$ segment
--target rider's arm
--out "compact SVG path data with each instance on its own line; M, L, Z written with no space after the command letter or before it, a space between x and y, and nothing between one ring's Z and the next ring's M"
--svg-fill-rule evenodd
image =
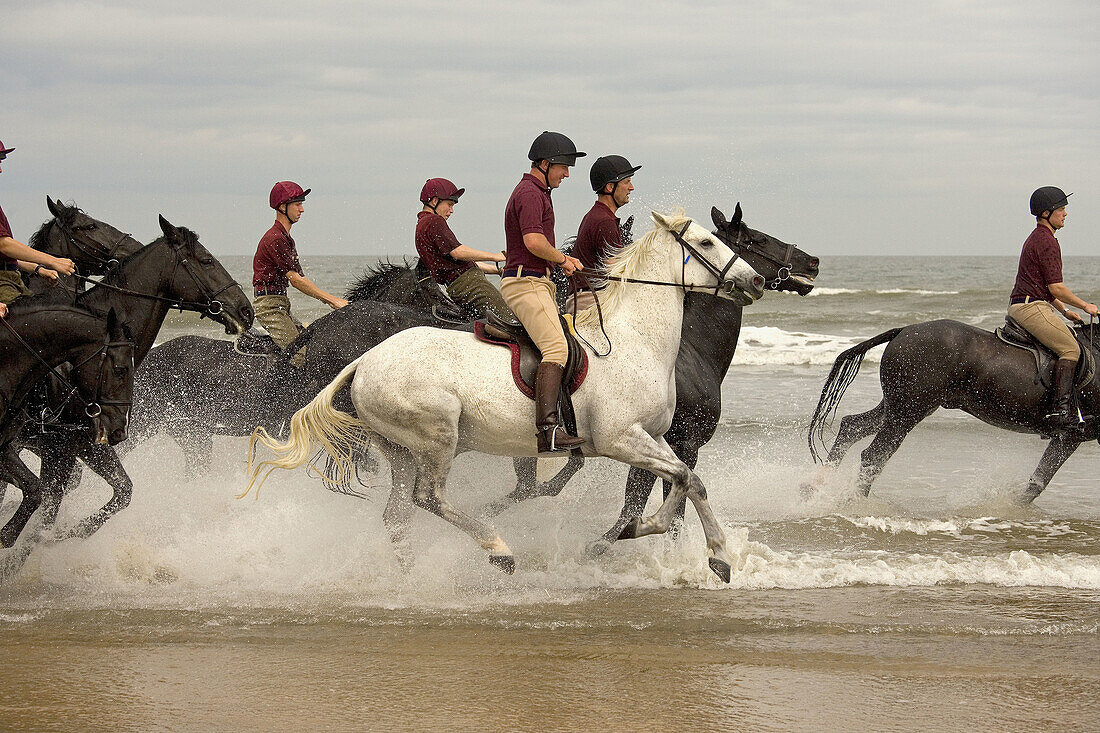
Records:
M502 252L492 253L474 249L465 245L460 244L447 253L455 260L470 262L501 262L505 261L505 257ZM490 268L489 272L496 272L495 268Z
M1052 283L1047 286L1049 291L1062 306L1059 310L1064 311L1066 305L1070 305L1085 311L1087 313L1094 316L1098 314L1098 310L1096 305L1089 303L1079 298L1062 282Z
M64 274L69 275L73 273L74 269L72 260L67 258L57 258L46 253L37 251L10 237L0 237L0 254L11 258L45 266Z
M309 279L293 270L286 273L286 276L291 285L304 294L317 299L327 304L334 309L340 308L347 305L348 301L329 294L318 287Z
M501 274L500 263L477 262L476 265L478 269L487 274L493 274L497 275Z

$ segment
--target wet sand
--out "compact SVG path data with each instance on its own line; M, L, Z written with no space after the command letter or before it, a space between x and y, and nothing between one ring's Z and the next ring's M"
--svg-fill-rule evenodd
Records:
M690 590L600 592L585 600L472 610L345 608L173 610L4 611L0 632L7 674L0 699L0 728L7 730L487 730L1009 730L1095 730L1099 680L1096 593L971 587L922 589L846 589L721 593ZM1091 618L1092 628L1066 626Z

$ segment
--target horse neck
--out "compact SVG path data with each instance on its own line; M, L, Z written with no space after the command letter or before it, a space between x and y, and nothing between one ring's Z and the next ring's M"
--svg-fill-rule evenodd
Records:
M606 330L612 343L630 344L630 350L643 349L660 362L671 367L675 362L682 331L684 303L683 288L664 285L646 285L634 283L624 283L613 286L623 289L617 306L607 319ZM674 283L674 262L679 263L678 250L666 232L669 242L667 249L653 251L628 278ZM621 349L620 354L629 350Z
M681 355L690 354L694 357L695 365L706 369L720 381L728 371L736 350L742 323L743 307L731 301L701 293L689 293L685 299L682 335L683 345L689 348L681 350Z
M106 287L93 286L80 301L97 312L106 313L110 308L114 308L119 318L128 325L133 336L135 365L139 364L152 347L171 305L166 301L121 293ZM151 244L124 260L121 265L103 280L108 284L140 293L162 297L172 297L171 277L175 264L174 258L170 257L168 246Z

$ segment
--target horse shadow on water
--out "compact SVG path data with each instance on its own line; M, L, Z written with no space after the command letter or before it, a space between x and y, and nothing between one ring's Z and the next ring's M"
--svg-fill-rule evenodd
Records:
M720 386L735 350L743 303L713 297L716 280L710 275L709 292L686 292L672 298L670 307L681 312L670 367L675 364L676 400L669 405L670 426L664 423L656 434L662 433L687 472L696 462L698 450L713 435L721 409ZM718 231L705 237L725 246L761 274L768 288L808 294L818 271L818 259L744 224L739 205L731 222L716 209L711 212ZM615 527L593 549L597 552L619 537L641 536L657 529L639 519L656 476L633 468L627 492L628 500ZM516 490L487 509L494 514L522 499L558 493L581 463L574 459L563 475L548 483L536 484L533 458L517 458L518 480ZM667 507L660 512L660 522L670 524L683 509L684 493L676 494L675 476L665 473ZM378 440L390 461L396 486L410 486L409 467L399 448ZM420 505L444 516L450 511L427 500ZM515 427L525 444L528 432L533 450L534 430ZM613 282L608 291L610 303L616 303L614 289L627 286ZM478 535L479 528L473 530L486 547L500 540ZM596 316L594 309L579 320L594 325ZM400 514L394 508L394 493L386 515ZM683 271L685 256L675 262ZM629 351L630 347L625 343L615 351ZM486 444L484 452L499 452ZM698 274L692 283L705 282ZM351 445L348 454L337 457L351 459ZM345 368L340 379L350 376ZM325 388L334 394L339 387ZM492 557L500 553L490 547ZM526 445L520 453L530 454ZM589 332L589 339L601 337ZM459 526L467 526L463 517ZM728 575L728 568L718 573ZM595 436L592 443L604 436Z
M912 429L940 407L962 410L988 424L1016 432L1050 437L1049 443L1023 491L1014 496L1018 503L1026 505L1036 500L1058 470L1083 442L1096 440L1100 431L1100 388L1092 374L1100 354L1100 324L1080 325L1073 329L1082 349L1082 368L1078 376L1076 398L1082 421L1079 430L1052 431L1044 416L1051 411L1050 375L1054 357L1035 341L1027 349L1008 344L999 334L951 320L936 320L888 330L839 354L825 383L809 429L809 449L815 461L823 464L814 480L802 486L805 499L817 491L855 443L874 434L874 439L862 453L856 489L866 497L875 479ZM886 343L879 369L883 399L871 410L842 418L833 446L823 458L824 432L867 352Z

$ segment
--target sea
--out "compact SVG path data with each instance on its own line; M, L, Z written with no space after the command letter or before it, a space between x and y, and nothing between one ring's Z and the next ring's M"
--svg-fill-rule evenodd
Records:
M731 582L724 584L708 570L702 532L691 508L679 538L660 536L618 543L601 558L588 559L585 546L612 525L622 503L626 466L593 458L559 497L534 499L492 520L516 554L516 574L502 575L468 537L427 512L417 512L411 532L417 559L406 572L397 564L381 521L387 476L368 477L367 500L329 492L306 470L273 474L259 493L244 498L246 439L217 438L211 473L189 478L180 449L165 435L142 444L124 458L134 482L133 502L89 540L27 543L0 552L0 566L22 566L0 585L0 730L70 731L341 730L517 731L674 730L1074 731L1100 729L1100 446L1083 444L1032 506L1015 503L1046 446L1042 438L998 430L960 412L940 410L913 430L864 499L854 492L860 442L818 494L804 501L799 487L814 474L805 432L830 366L840 351L890 328L945 317L991 330L1002 323L1015 273L1015 257L823 257L816 289L808 297L772 292L746 310L736 357L724 383L722 423L697 464L734 559ZM457 459L447 487L453 501L473 512L513 488L511 461L467 453ZM337 293L377 258L307 256L310 278ZM109 489L88 473L65 500L58 523L66 528L107 501ZM878 348L869 354L838 415L864 411L879 401ZM1095 300L1100 258L1066 257L1067 285ZM216 327L189 314L171 314L159 340L190 333L226 338ZM294 294L296 313L308 320L324 315L325 306ZM241 283L249 282L249 258L223 259ZM19 492L8 489L0 518L11 516Z

